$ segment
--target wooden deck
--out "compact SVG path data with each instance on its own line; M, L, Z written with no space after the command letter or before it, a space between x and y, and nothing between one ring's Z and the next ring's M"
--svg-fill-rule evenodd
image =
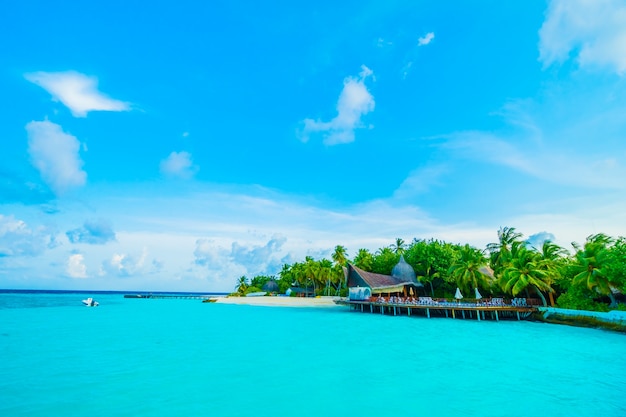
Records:
M337 304L349 306L351 310L356 311L391 315L396 316L400 315L413 316L457 318L483 320L520 320L529 318L538 309L533 306L494 305L448 302L428 304L409 304L367 301L359 301L341 300L336 302Z

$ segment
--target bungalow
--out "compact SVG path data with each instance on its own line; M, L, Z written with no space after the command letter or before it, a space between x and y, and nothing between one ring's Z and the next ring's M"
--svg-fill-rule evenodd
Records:
M344 270L350 294L358 294L362 292L349 289L363 288L361 287L369 288L372 296L377 295L394 295L407 297L412 294L417 295L419 291L423 291L423 284L416 279L416 275L412 267L401 257L399 263L392 269L392 275L385 275L365 271L351 264Z

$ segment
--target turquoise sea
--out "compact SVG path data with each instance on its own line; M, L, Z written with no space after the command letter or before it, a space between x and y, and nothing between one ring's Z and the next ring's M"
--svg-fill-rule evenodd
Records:
M499 322L413 317L395 317L356 312L341 308L282 308L211 304L193 300L125 299L122 294L40 293L0 293L0 416L283 416L626 416L626 335L599 330L528 322ZM83 307L80 300L92 295L101 304L96 308Z

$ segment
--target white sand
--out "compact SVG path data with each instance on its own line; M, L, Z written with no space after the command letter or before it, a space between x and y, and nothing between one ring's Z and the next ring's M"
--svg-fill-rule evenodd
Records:
M253 305L262 306L289 307L336 307L339 306L333 302L339 297L322 297L310 298L298 297L276 296L261 296L259 297L218 297L216 303L231 304Z

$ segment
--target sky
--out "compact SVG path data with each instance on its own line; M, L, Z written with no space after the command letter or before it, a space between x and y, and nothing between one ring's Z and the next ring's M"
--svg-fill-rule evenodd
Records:
M593 233L626 236L626 1L610 0L487 1L361 0L303 2L234 0L145 2L109 0L105 2L4 0L0 26L0 288L227 292L234 289L238 276L275 275L285 263L329 257L336 245L344 245L352 258L361 247L374 251L395 241L433 238L482 248L496 240L499 227L514 227L535 245L549 239L569 249Z

